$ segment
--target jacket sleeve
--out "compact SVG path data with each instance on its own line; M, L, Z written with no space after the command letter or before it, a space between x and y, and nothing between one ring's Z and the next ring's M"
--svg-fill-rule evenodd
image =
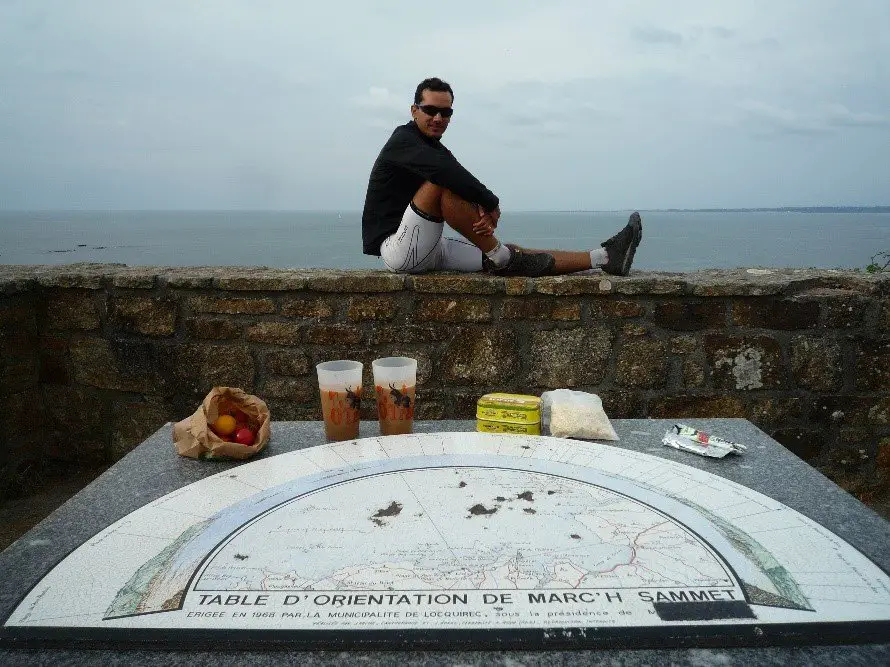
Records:
M500 200L466 169L458 161L446 148L437 149L407 131L395 133L384 153L387 160L394 165L405 169L437 185L447 188L465 200L481 205L488 212L498 207Z

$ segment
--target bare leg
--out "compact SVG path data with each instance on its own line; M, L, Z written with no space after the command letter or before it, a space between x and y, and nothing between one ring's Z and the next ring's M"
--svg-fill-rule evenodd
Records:
M546 253L554 256L555 264L553 270L553 274L564 274L587 270L592 268L591 257L589 251L570 251L550 249L531 249L519 246L515 244L507 244L529 253Z
M474 224L479 221L479 212L476 205L461 198L446 188L426 182L418 189L412 201L415 207L428 215L444 219L447 224L485 253L498 248L499 242L493 234L480 234L474 231ZM608 254L609 261L602 266L604 272L615 275L627 275L637 246L642 238L641 220L638 213L633 213L626 228L602 244ZM590 251L542 250L532 250L511 246L522 251L524 261L533 257L543 260L546 254L553 258L552 265L546 269L548 274L565 274L593 269ZM545 275L541 273L532 272L521 275Z
M499 242L494 235L484 236L473 231L473 225L479 218L477 207L473 204L464 200L443 187L426 182L419 188L412 201L418 209L430 215L444 218L447 224L484 252L488 252L496 248Z
M476 205L466 201L445 188L427 182L416 192L413 202L416 207L427 214L443 218L454 229L484 252L488 252L497 246L498 240L494 235L486 236L480 235L473 231L473 223L478 220L479 214ZM561 274L591 269L590 253L585 251L570 251L548 250L528 252L547 252L555 258L554 273Z

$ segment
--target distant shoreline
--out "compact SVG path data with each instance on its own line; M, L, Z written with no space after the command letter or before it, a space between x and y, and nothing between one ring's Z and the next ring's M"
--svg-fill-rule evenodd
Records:
M838 206L834 207L824 206L813 207L799 206L788 206L784 207L732 208L676 208L636 209L641 212L654 213L662 212L681 213L753 213L760 212L781 213L785 212L792 213L890 213L890 206ZM568 213L612 213L621 212L629 209L591 210L556 210L539 212Z
M827 206L811 207L786 206L788 207L764 208L707 208L685 209L653 209L653 211L666 212L777 212L822 213L886 213L890 212L890 206L843 206L831 207Z

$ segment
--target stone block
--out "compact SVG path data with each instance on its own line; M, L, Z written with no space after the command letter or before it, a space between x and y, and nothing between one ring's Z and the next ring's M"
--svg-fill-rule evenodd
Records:
M865 391L885 391L890 389L890 339L858 338L853 341L855 360L855 371L854 375L856 388Z
M694 417L699 418L742 418L747 417L744 404L740 399L729 396L697 395L678 395L659 398L651 405L648 416L655 418L663 418L678 419Z
M65 461L98 462L106 460L106 448L112 429L112 422L109 403L102 391L88 387L64 386L44 386L42 390L44 413L49 435L48 456Z
M277 377L268 377L259 391L262 398L268 397L286 400L297 403L306 403L311 401L318 400L318 386L316 382L307 378Z
M394 318L400 309L398 303L393 297L353 297L349 299L347 310L347 318L352 321L357 322L367 320L390 320Z
M742 327L781 330L795 330L813 328L818 325L820 313L820 305L818 301L808 300L782 299L747 299L734 302L732 306L732 318L735 324Z
M721 328L726 325L726 313L724 304L720 301L714 300L693 301L677 300L656 302L653 318L653 322L663 328L676 331L689 331Z
M241 338L242 333L242 329L241 325L230 319L219 317L215 317L200 316L185 320L185 326L188 337L196 339L207 339L228 340Z
M776 398L756 399L752 401L750 411L750 420L766 431L770 430L762 427L781 428L786 428L795 423L803 416L804 405L801 397L788 397L786 398Z
M886 474L890 474L890 437L879 440L878 449L875 462L878 469Z
M597 276L554 276L535 279L534 286L535 291L541 294L557 296L592 294L597 294L611 290L611 283L607 280L603 281ZM608 283L604 287L603 282Z
M402 275L396 274L367 272L360 275L330 275L315 277L309 280L308 285L310 289L322 292L353 293L394 292L404 290L406 277Z
M660 387L666 384L668 367L665 346L661 341L643 336L625 337L617 352L614 380L617 385L625 387L648 388Z
M307 276L298 273L285 270L251 269L243 272L236 269L229 269L224 273L214 278L213 284L217 289L235 291L288 291L305 289L308 282Z
M301 325L284 322L260 322L249 326L246 330L244 337L249 341L260 343L266 343L278 345L297 345L301 343L303 336L303 328Z
M486 299L478 298L434 298L422 297L415 302L413 317L415 321L426 322L432 321L447 322L486 322L491 320L491 305Z
M30 292L40 286L35 276L30 276L4 275L0 272L0 295L11 296Z
M334 312L334 307L332 303L320 298L289 298L282 301L281 307L283 316L298 318L318 319L330 319Z
M811 300L819 304L822 314L821 326L828 328L848 329L857 328L863 325L870 312L877 308L876 301L860 293L850 290L822 288L823 289L814 289L797 296L802 300Z
M68 339L43 336L39 342L39 382L43 384L67 384L71 381L68 369Z
M412 276L410 280L414 291L420 293L461 294L493 294L505 291L503 279L484 275L472 274L455 275L451 274L430 274Z
M12 334L23 335L31 335L36 333L37 327L34 300L21 297L13 297L0 302L0 339Z
M439 420L444 418L445 412L445 407L442 401L429 400L420 392L417 397L415 416L414 418L418 420Z
M704 336L704 347L715 386L722 389L737 390L777 389L786 387L780 345L775 339L765 336L732 336L720 334Z
M229 314L270 314L275 312L275 304L273 300L268 298L225 298L206 296L198 296L188 299L188 307L191 312L196 313Z
M859 427L867 425L869 421L869 412L875 406L878 399L851 395L811 395L807 401L808 409L807 414L809 422L827 427L835 426L844 427L854 426Z
M581 319L581 306L579 301L549 298L508 298L503 302L502 315L505 319L512 319L576 321Z
M37 350L30 346L25 349L21 349L13 353L8 346L0 343L0 396L4 397L12 394L19 393L30 387L37 386L39 379L39 356Z
M322 420L320 402L317 398L312 404L299 404L283 399L269 398L266 402L271 414L273 421L318 421ZM273 444L275 435L275 428L273 424L272 430ZM323 431L323 426L319 425L319 432Z
M875 399L875 404L870 407L868 411L868 422L877 425L890 425L890 396L886 396Z
M150 289L154 288L157 281L157 276L154 269L138 267L133 268L120 271L113 276L112 281L112 285L119 288L138 289Z
M116 461L122 458L133 449L167 422L172 420L172 412L162 399L155 397L148 397L144 400L134 400L127 397L117 397L111 406L112 428L109 451L109 460Z
M534 280L532 279L520 277L513 277L511 278L503 278L504 284L504 290L507 295L525 295L533 293L535 286Z
M47 298L46 317L46 323L48 328L52 330L83 330L88 331L98 329L101 323L99 303L94 292L73 290L55 292ZM104 297L101 302L104 306Z
M35 385L22 391L7 394L3 398L3 408L0 412L0 498L2 498L3 487L8 480L4 479L8 465L19 461L24 463L41 459L45 452L49 430L43 405L43 391Z
M687 293L689 287L686 278L669 274L657 275L648 275L635 272L631 276L624 278L613 278L614 283L611 288L613 293L627 295L682 295Z
M695 360L687 358L683 360L682 367L683 386L689 388L699 388L704 386L707 378L705 369L702 364Z
M861 477L868 476L874 467L876 457L879 452L877 440L868 429L849 427L841 427L838 432L838 437L825 451L823 457L825 464L836 472L846 475L853 473Z
M183 267L181 268L168 268L159 278L160 283L174 289L212 289L214 277L221 274L225 268L221 267Z
M362 343L363 335L362 330L356 326L341 324L331 324L329 325L322 325L308 326L306 329L305 339L307 343L311 344L328 346L333 347L353 347Z
M371 327L368 339L371 345L377 345L434 342L449 340L460 334L461 330L451 327L436 326L415 324L381 325L374 323Z
M278 375L291 376L301 376L310 373L310 361L308 357L305 353L291 350L274 350L266 353L265 358L265 366L268 372Z
M819 456L825 445L825 432L810 429L794 428L780 428L770 433L770 436L800 458L806 461L811 461Z
M532 332L531 347L527 362L528 368L526 383L529 387L538 386L550 389L600 384L605 375L607 363L612 350L612 333L607 327L589 327L591 328L545 330Z
M590 300L590 318L598 321L638 317L644 314L644 304L638 301L618 299L605 298Z
M54 287L67 289L76 288L95 290L102 289L105 285L107 274L106 270L100 269L91 270L76 268L76 264L63 267L53 267L53 270L39 275L36 280L41 287ZM107 267L112 265L99 265Z
M790 363L791 373L796 385L803 388L821 392L830 391L840 388L843 382L842 352L838 344L829 339L806 336L795 336L790 343Z
M613 390L601 391L595 390L591 392L599 395L602 400L604 410L610 419L624 419L643 418L646 416L645 412L645 402L641 394L637 392L624 390L612 389Z
M173 299L136 296L118 296L114 301L112 307L112 320L116 328L122 331L151 336L168 336L173 334L175 330L176 310L176 303Z
M156 350L151 343L93 338L72 341L69 347L70 369L75 381L80 384L105 389L150 393L156 390L162 383L157 371L159 358Z
M698 340L693 336L678 336L670 340L669 349L671 353L684 355L694 353L698 347Z
M487 392L482 388L476 392L460 390L450 393L446 400L446 413L445 417L449 419L476 419L477 402L480 396Z
M508 332L496 329L480 328L467 331L467 335L456 338L446 345L441 355L440 370L442 377L447 381L473 385L490 385L496 383L503 383L512 379L519 361L516 351L514 339Z
M215 386L239 387L250 392L253 388L255 376L255 367L251 349L247 345L231 344L190 343L186 344L172 343L164 344L161 350L161 371L167 384L179 393L190 392L203 398Z
M634 323L626 323L621 326L621 332L628 337L639 337L648 335L651 333L648 327Z

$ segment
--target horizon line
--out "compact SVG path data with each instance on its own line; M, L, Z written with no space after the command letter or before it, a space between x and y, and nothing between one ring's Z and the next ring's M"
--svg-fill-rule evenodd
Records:
M771 212L794 211L846 211L855 210L864 211L885 209L890 212L890 204L878 205L793 205L746 207L708 207L620 208L587 209L583 208L507 209L513 212L548 213L621 213L630 211L649 212ZM0 208L0 213L36 213L81 212L87 213L102 212L168 212L173 213L196 212L237 212L242 213L265 212L322 213L340 212L353 213L361 213L362 209L339 208L209 208L57 208Z

